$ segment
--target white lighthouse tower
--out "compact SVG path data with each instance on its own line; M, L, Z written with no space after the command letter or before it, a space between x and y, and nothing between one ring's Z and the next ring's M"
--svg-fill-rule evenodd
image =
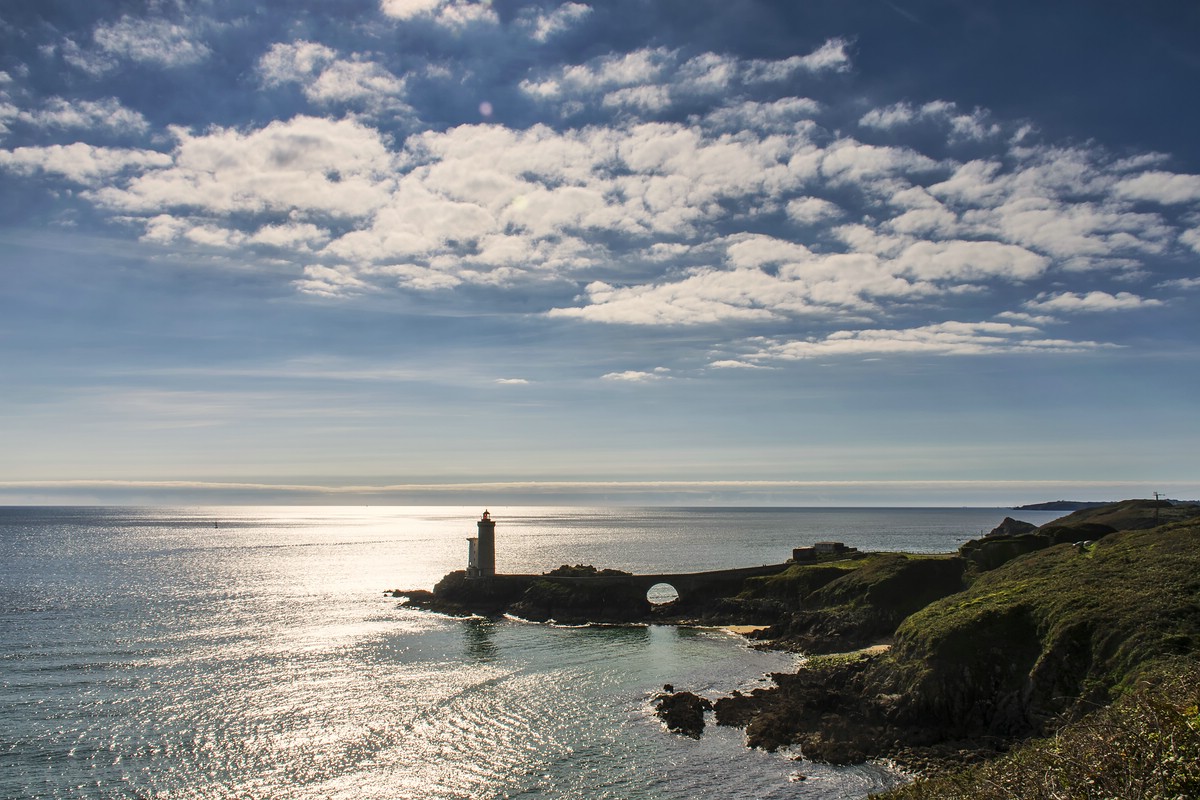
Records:
M485 510L477 524L477 536L468 538L469 547L468 556L467 576L472 578L483 577L490 577L495 575L495 521L491 519L489 511Z

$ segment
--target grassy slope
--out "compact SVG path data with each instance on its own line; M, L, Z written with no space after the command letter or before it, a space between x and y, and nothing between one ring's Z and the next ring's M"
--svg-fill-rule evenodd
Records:
M1173 506L1164 501L1134 499L1098 507L1083 509L1047 524L1044 528L1078 525L1082 523L1101 524L1120 530L1143 529L1154 527L1158 525L1181 521L1200 515L1200 506L1188 505Z
M765 634L778 643L790 643L810 653L831 652L863 646L889 637L905 617L936 599L960 591L963 587L965 562L953 556L923 556L895 553L873 553L854 558L811 564L796 564L777 575L747 580L739 599L743 602L768 601L777 603L789 612Z
M872 683L883 691L901 694L905 721L931 720L965 736L986 733L1013 735L1047 729L1058 715L1103 702L1156 665L1174 657L1200 653L1200 522L1194 519L1157 528L1114 533L1084 550L1065 544L1023 556L980 576L967 591L937 601L906 619L897 630L893 651L875 667Z

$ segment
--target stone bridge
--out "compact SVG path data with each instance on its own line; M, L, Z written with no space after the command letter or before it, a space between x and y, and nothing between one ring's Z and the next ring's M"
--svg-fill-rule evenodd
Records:
M743 582L748 578L777 574L787 568L787 563L752 567L692 573L614 575L581 577L537 576L538 580L553 582L575 589L590 591L603 591L607 593L635 595L644 599L650 589L659 584L667 584L678 592L680 605L688 605L693 601L736 594L741 590Z
M431 592L405 592L412 606L456 614L479 614L488 616L508 613L526 619L540 621L555 619L560 622L629 622L649 619L653 608L647 597L648 591L657 584L666 584L674 588L680 597L671 607L679 614L702 608L708 603L741 592L745 579L776 574L787 568L787 563L693 573L569 576L519 574L469 577L463 570L446 575Z

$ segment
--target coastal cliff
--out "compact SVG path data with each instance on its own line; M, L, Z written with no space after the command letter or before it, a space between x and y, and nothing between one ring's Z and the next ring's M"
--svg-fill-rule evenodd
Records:
M1086 525L1126 525L1089 542L1049 543L986 571L975 564L965 574L970 586L928 604L899 623L890 649L879 654L818 658L794 675L775 675L776 686L716 701L717 722L745 727L749 744L769 749L795 745L809 758L845 763L886 756L914 768L954 765L997 755L1022 740L1056 732L1133 692L1150 692L1187 674L1200 674L1200 521L1195 508L1170 511L1139 502L1080 512L1035 532L1048 540ZM1195 705L1179 705L1183 732L1192 731L1200 748L1200 722ZM1156 515L1184 518L1152 529L1144 526Z

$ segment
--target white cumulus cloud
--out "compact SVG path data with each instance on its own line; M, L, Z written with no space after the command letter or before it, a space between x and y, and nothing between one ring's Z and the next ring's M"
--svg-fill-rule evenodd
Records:
M123 185L110 185L96 190L90 195L99 205L128 213L148 213L173 208L228 215L236 212L293 211L355 217L367 214L386 203L391 187L392 158L377 131L350 120L337 121L301 116L285 122L277 121L249 134L230 129L214 128L200 135L176 129L178 143L164 168L144 173Z
M37 127L68 129L76 128L89 129L107 129L118 132L145 133L150 125L141 113L126 107L116 98L106 98L98 100L68 100L61 97L51 97L44 102L40 108L18 112L13 117Z
M273 86L291 83L300 84L307 100L319 105L354 104L377 111L406 108L401 99L405 95L406 83L381 65L360 54L355 54L349 59L340 59L336 51L323 45L307 41L277 43L260 59L258 67L264 85Z
M1103 343L1044 338L1036 327L995 322L967 322L949 321L919 327L903 329L873 329L837 331L822 337L802 340L768 340L757 343L757 349L742 357L756 363L803 360L826 357L877 357L918 355L957 356L1009 353L1055 353L1087 351L1111 346Z
M592 8L586 4L573 2L567 2L548 13L539 13L525 21L530 37L536 41L543 42L578 25L585 19L592 14Z
M445 0L381 0L380 7L383 14L398 19L406 19L425 14L430 14L443 5Z
M1160 171L1154 171L1121 180L1116 187L1117 194L1134 199L1154 201L1165 204L1191 203L1200 201L1200 175L1179 174Z
M607 381L621 382L642 383L660 380L666 377L669 370L665 368L656 368L653 372L629 370L604 374L601 379Z
M969 113L960 111L955 103L944 101L933 101L916 108L906 101L870 110L859 119L859 126L883 130L892 130L921 121L930 121L946 126L950 131L952 138L961 139L981 140L1001 133L1001 127L990 120L986 111L978 108Z
M380 10L385 16L400 20L410 20L418 18L427 18L444 27L458 29L476 23L493 25L498 24L499 19L489 2L468 0L380 0Z
M1045 311L1062 313L1119 311L1162 306L1163 302L1156 299L1149 299L1127 292L1119 292L1115 295L1102 291L1093 291L1085 293L1064 292L1056 294L1043 293L1038 295L1037 299L1025 303L1026 308L1037 311Z
M67 145L53 145L37 147L19 147L8 151L0 150L0 167L20 174L31 175L40 172L60 176L84 185L94 185L127 171L164 168L172 162L168 154L150 150L99 147L81 143Z
M211 53L207 45L197 39L197 33L186 26L163 19L137 18L126 16L115 22L99 25L93 32L93 40L100 49L111 55L139 62L152 63L168 67L180 67L193 65L207 59Z

